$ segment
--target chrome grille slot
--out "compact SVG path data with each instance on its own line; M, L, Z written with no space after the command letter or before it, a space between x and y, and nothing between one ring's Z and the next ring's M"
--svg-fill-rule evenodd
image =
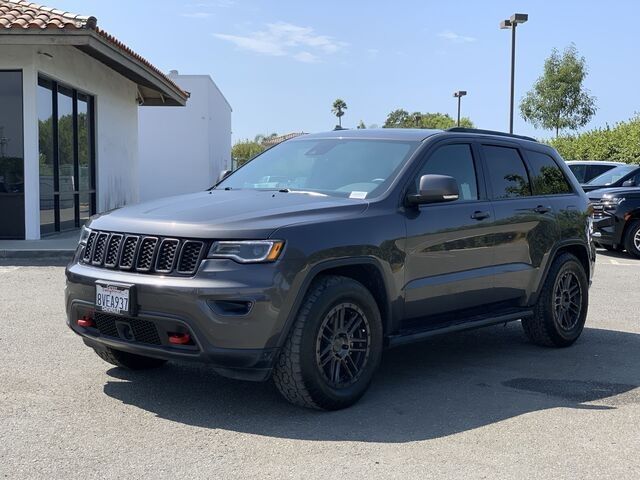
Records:
M158 242L158 238L154 237L143 237L141 242L136 261L136 270L142 272L148 272L151 270L155 256L155 252Z
M112 234L107 245L106 253L104 262L104 266L110 268L115 268L117 265L120 251L120 247L123 239L123 235L119 234Z
M177 256L180 241L176 239L163 239L159 248L156 262L155 271L159 273L169 273L173 270Z
M177 272L183 274L191 274L195 273L201 259L201 255L204 246L203 242L199 241L187 240L183 244L178 262Z
M100 232L97 236L93 250L92 260L91 263L98 266L102 265L106 248L106 245L110 234L104 232Z

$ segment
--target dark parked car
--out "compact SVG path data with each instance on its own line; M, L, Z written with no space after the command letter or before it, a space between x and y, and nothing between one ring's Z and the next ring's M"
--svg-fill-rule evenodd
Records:
M640 186L640 166L626 164L614 168L596 177L581 186L585 192L587 192L604 188L629 187Z
M353 404L364 394L381 360L383 349L421 340L432 335L520 320L528 339L537 344L558 347L570 346L583 332L595 252L590 236L587 198L556 151L531 139L492 132L462 129L440 130L365 129L314 134L286 141L262 153L208 191L127 207L94 217L83 232L75 257L67 269L66 305L69 326L108 363L134 369L157 367L169 359L206 361L223 376L261 381L272 377L283 396L294 404L321 409L339 409ZM278 179L275 185L263 189L265 177Z
M599 161L566 161L567 164L579 183L583 184L604 173L618 166L623 166L627 164L621 162Z
M609 250L616 251L625 250L636 258L640 258L640 188L615 188L596 190L589 193L589 197L592 202L594 231L593 236L597 244Z

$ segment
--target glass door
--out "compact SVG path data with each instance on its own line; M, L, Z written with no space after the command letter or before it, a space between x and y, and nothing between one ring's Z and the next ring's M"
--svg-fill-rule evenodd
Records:
M24 225L24 159L23 134L22 71L0 71L0 238L7 239L24 239L25 232Z
M40 196L41 234L44 234L78 228L95 212L95 163L93 122L94 114L94 101L93 97L45 78L40 78L38 86L38 106L40 157Z

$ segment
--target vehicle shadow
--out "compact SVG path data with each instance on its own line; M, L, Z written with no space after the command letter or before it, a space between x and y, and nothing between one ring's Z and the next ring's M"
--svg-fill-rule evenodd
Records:
M253 383L230 380L216 376L206 365L175 363L154 371L134 372L113 368L107 372L113 378L103 387L106 394L125 403L154 413L159 417L190 425L292 439L379 442L407 442L441 437L473 429L531 412L558 407L570 408L609 409L630 403L640 403L640 390L635 390L640 383L640 334L587 328L573 348L549 349L529 345L521 333L520 324L516 323L430 339L422 343L387 351L379 372L366 396L352 408L335 412L319 412L295 407L282 400L271 383Z
M605 249L597 248L597 255L612 258L626 260L637 260L635 257L625 251L610 251Z

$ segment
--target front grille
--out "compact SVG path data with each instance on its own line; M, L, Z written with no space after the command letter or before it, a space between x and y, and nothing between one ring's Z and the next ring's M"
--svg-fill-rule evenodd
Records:
M136 263L136 270L141 272L145 272L150 271L153 264L155 249L158 243L158 239L154 237L145 237L141 242L139 253L138 252Z
M92 264L97 266L102 265L106 248L106 245L109 238L109 233L100 232L97 236L95 241L95 245L93 251L92 260Z
M120 247L123 239L123 235L117 234L112 234L109 240L105 257L104 266L109 268L113 268L117 265L118 261L118 257L120 252Z
M179 258L177 272L185 274L190 274L195 272L200 261L204 245L202 241L189 241L184 242L181 253Z
M97 328L102 335L118 338L120 338L115 322L120 321L128 323L131 327L136 342L154 345L162 345L156 325L153 322L133 317L121 317L102 312L95 312L94 319Z
M132 271L140 273L160 274L193 275L197 270L206 252L207 243L199 240L168 238L152 236L145 236L97 231L93 231L88 238L81 260L84 263L99 267Z
M172 271L177 257L178 248L180 243L179 240L173 239L164 239L161 243L159 248L155 270L159 273L168 273Z

